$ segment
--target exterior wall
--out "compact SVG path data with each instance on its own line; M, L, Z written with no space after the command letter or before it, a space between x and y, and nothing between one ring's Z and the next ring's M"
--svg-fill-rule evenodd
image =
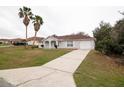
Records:
M33 41L28 41L28 43L27 41L28 45L33 45ZM36 40L34 45L38 45L41 44L37 41Z
M95 45L93 40L88 40L90 41L73 41L73 46L72 47L68 47L67 44L68 41L59 42L59 48L70 48L83 49L94 49Z
M59 42L59 44L58 48L67 48L67 41L63 41Z
M59 48L75 48L79 49L79 47L80 41L71 41L73 42L73 46L67 46L68 41L62 41L64 42L59 42Z

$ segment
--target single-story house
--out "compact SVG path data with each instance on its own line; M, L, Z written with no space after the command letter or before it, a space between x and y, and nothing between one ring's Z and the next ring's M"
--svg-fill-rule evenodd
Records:
M87 35L81 34L74 34L70 35L60 36L53 35L48 37L44 39L43 40L43 44L44 48L55 48L56 45L57 47L58 48L67 48L82 49L94 49L95 45L94 40L94 38ZM39 48L42 48L42 45L40 45Z
M26 45L25 41L27 41L25 39L17 38L13 39L10 39L12 45L20 46L21 45Z
M34 39L35 38L35 43L34 45L38 45L36 46L41 45L42 45L43 42L42 42L44 38L42 37L36 37L36 38L34 37L31 37L27 39L28 46L29 45L33 45L33 43Z
M11 44L11 41L8 39L0 39L0 44Z
M13 43L11 44L18 43L24 43L25 41L25 39L17 38L13 39L11 39L9 40Z

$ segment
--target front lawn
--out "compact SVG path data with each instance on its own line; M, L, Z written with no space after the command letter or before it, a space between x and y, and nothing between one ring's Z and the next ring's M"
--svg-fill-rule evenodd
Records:
M74 78L76 83L78 87L84 87L82 86L86 87L90 86L97 87L105 86L106 87L110 87L117 86L115 87L122 86L124 87L124 66L120 65L119 65L114 62L115 60L110 58L110 57L104 55L94 50L92 50L87 56L76 71L74 75Z
M44 64L56 58L65 54L66 53L70 52L72 50L66 49L37 49L39 48L34 49L28 48L30 49L26 49L23 47L11 47L9 48L0 48L0 69L4 69L19 68L24 67L39 66Z

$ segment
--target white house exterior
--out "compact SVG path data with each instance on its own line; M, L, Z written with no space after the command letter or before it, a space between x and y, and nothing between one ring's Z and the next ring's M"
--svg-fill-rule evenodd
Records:
M42 42L44 38L38 37L36 37L37 38L34 37L31 37L27 39L28 46L29 45L33 45L34 38L36 39L35 40L35 41L34 45L38 45L36 46L42 45L43 42Z
M27 42L29 46L30 45L33 45L33 40ZM41 44L37 41L36 40L34 45L38 45Z
M73 35L59 36L55 36L55 35L47 37L46 39L43 39L43 44L44 48L55 48L55 44L57 47L58 48L67 48L82 49L94 49L95 44L94 43L94 38L84 35L80 34L75 34L77 35ZM39 46L40 48L42 47L40 46Z

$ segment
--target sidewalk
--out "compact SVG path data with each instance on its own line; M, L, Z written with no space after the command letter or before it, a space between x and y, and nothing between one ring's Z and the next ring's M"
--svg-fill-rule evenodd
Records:
M9 70L0 70L0 77L2 78L13 85L14 86L27 86L32 87L30 86L37 87L74 87L76 86L74 81L73 78L73 74L78 67L86 56L90 50L75 50L62 56L56 59L51 61L44 65L35 67L22 68Z

